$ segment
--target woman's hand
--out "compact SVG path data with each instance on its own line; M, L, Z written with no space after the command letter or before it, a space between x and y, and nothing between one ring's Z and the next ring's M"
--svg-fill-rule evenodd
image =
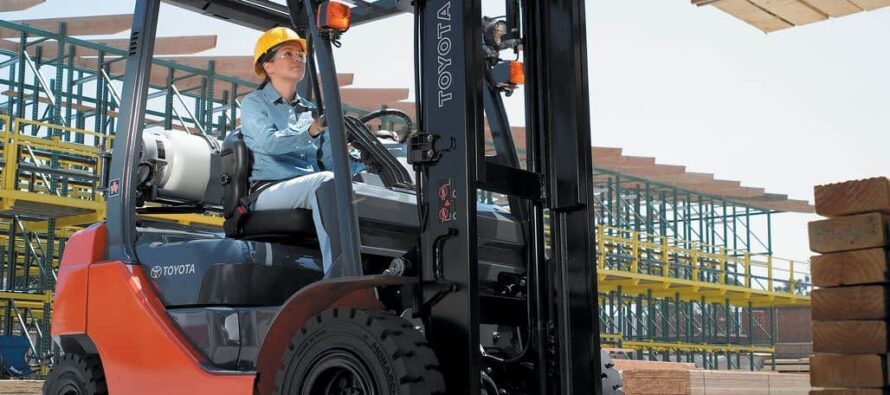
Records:
M312 137L316 137L324 130L323 119L324 118L314 119L308 130L308 132Z

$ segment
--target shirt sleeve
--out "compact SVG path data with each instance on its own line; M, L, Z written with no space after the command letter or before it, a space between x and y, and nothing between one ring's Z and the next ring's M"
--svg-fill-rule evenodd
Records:
M320 144L319 149L319 162L323 167L325 169L330 171L334 170L332 155L332 146L330 140L331 140L330 136L329 129L325 128L318 136L317 140Z
M308 134L308 125L300 124L298 130L289 126L283 129L278 129L272 119L269 107L256 98L250 97L245 99L241 106L242 112L242 124L241 131L246 145L252 151L272 155L282 154L293 152L297 147L306 146L311 146L313 138Z

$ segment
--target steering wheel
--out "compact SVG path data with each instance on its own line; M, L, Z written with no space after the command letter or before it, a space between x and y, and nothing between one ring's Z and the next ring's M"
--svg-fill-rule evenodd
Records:
M408 136L410 136L414 128L413 121L409 115L405 112L397 109L388 108L375 111L367 114L358 119L362 122L366 124L371 120L385 116L396 116L403 119L406 124L407 133L399 137L397 142L402 143L406 141Z

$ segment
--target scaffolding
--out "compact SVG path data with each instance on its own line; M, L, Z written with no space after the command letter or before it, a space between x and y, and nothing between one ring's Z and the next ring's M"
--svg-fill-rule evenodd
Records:
M705 368L756 369L758 355L775 356L775 308L782 306L808 306L811 287L807 263L774 258L772 251L772 216L776 211L759 208L723 197L685 190L666 184L598 168L594 173L597 229L596 237L601 329L605 332L604 343L633 350L633 358L694 362Z
M772 256L771 215L777 213L723 197L687 190L597 167L594 176L597 211L597 244L600 317L603 343L631 350L634 358L697 361L706 368L743 368L743 357L754 370L755 356L774 354L775 320L757 320L755 316L772 316L775 306L808 306L810 286L805 263L778 260ZM23 335L29 338L34 363L44 366L52 360L52 344L49 334L52 295L59 259L72 232L104 219L104 168L114 136L127 40L103 44L76 37L63 20L53 31L0 20L6 38L0 47L0 167L0 286L0 335ZM256 82L236 72L234 59L209 57L157 58L153 62L145 127L159 127L222 138L239 126L239 98L256 88ZM376 96L383 102L373 105L344 94L347 112L360 116L381 106L400 107L391 102L403 96L402 90L369 90L363 93L399 91L392 95ZM157 219L207 227L220 227L223 219L212 214L153 215ZM400 118L383 119L384 126L402 125ZM337 78L343 86L352 82L351 74Z

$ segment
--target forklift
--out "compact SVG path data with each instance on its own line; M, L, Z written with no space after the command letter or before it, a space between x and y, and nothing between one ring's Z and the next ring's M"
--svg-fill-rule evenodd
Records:
M235 132L221 143L214 136L142 129L161 0L136 0L117 131L104 182L108 217L70 237L59 268L51 333L60 353L44 385L44 394L486 394L622 394L620 377L600 348L596 296L591 149L584 9L583 0L505 0L505 16L483 17L481 1L429 0L328 1L288 0L285 5L265 0L164 0L170 4L261 31L278 26L290 27L307 39L307 76L297 90L323 114L332 145L334 179L318 190L322 219L333 241L334 268L323 274L311 212L304 209L250 212L238 204L249 194L250 152ZM413 13L416 114L384 109L359 118L343 115L333 51L349 28L402 13ZM524 83L526 157L520 161L502 101ZM222 213L225 232L163 222L140 214L209 212ZM368 125L383 116L404 117L409 132L386 141ZM481 191L501 196L510 208L477 203ZM494 143L495 155L486 155L485 125ZM355 174L350 166L358 160L365 169Z

